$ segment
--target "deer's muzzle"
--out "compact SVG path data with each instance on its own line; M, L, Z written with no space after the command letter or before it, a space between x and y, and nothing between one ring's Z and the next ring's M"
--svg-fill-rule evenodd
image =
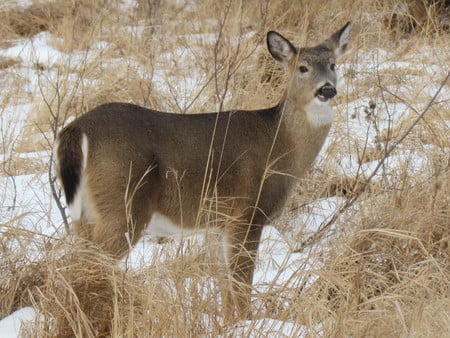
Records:
M337 92L335 87L330 84L327 83L318 89L315 94L315 98L316 96L320 101L325 102L330 99L337 95Z

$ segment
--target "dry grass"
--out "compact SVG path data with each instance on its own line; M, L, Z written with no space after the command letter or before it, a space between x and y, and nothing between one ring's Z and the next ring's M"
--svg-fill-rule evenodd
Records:
M320 318L323 322L327 332L336 332L337 336L374 337L418 336L422 337L441 336L448 332L449 287L448 283L449 265L448 259L449 247L449 225L450 214L448 194L449 188L448 170L445 174L439 175L431 181L406 183L403 191L391 191L366 199L351 216L346 218L342 223L343 228L332 241L332 249L325 261L325 268L318 271L320 278L307 292L298 295L296 311L289 307L289 316L300 318L310 325Z
M425 16L413 9L405 12L400 0L379 3L363 0L318 2L271 1L187 2L138 1L134 10L124 11L119 2L63 1L62 2L36 1L29 7L5 6L0 8L0 16L9 19L0 21L0 48L7 48L43 32L51 33L49 43L57 50L72 55L59 62L46 64L37 59L33 66L9 57L0 57L0 82L3 88L0 112L18 104L31 104L33 113L26 118L24 133L17 139L10 137L9 127L2 124L0 177L7 177L15 187L15 174L41 174L42 162L18 155L31 151L51 150L54 128L104 102L125 101L179 113L191 113L232 108L260 108L276 102L283 87L283 77L262 46L268 29L278 30L299 45L315 43L349 19L354 23L350 50L340 71L345 73L338 100L337 121L326 153L290 203L291 207L308 205L319 198L337 195L344 200L352 197L367 183L367 188L325 233L328 245L321 241L308 243L322 265L313 273L320 277L308 289L280 286L269 293L255 296L262 307L255 309L255 317L270 317L305 325L311 337L320 334L337 337L433 337L448 335L450 325L449 272L450 177L449 130L450 107L447 94L432 105L431 109L392 154L407 152L420 155L426 163L411 174L414 158L406 160L393 169L385 168L369 182L364 174L345 176L340 167L343 154L356 157L360 164L384 159L385 144L391 145L400 138L423 110L448 70L449 53L444 10L429 6ZM72 244L64 239L58 226L50 222L54 235L43 235L42 230L25 227L26 213L16 215L1 226L0 249L0 318L25 305L32 304L41 314L40 323L24 332L24 336L115 336L207 336L228 335L221 321L222 265L216 264L203 247L172 243L160 248L147 268L138 271L120 268L111 259L82 243ZM358 140L348 126L355 121L366 121L377 131L374 139ZM375 126L397 108L406 111L390 128L378 130ZM23 89L33 75L38 77L39 87ZM282 231L292 230L282 221L293 215L289 211L277 224ZM367 53L376 48L388 50L387 58ZM408 66L385 65L383 61L399 61ZM409 1L410 6L422 6L422 1ZM38 253L37 257L30 257L30 251ZM196 85L183 86L192 80Z

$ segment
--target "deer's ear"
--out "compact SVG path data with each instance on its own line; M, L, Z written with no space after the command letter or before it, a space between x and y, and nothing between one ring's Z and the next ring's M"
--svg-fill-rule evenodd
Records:
M267 43L269 51L275 60L276 60L282 64L287 67L289 60L297 53L297 49L293 46L291 42L278 33L273 31L269 31L267 35Z
M351 27L351 23L347 22L344 26L332 35L329 39L325 41L326 46L327 45L334 51L336 58L338 58L344 54L346 52L350 36Z

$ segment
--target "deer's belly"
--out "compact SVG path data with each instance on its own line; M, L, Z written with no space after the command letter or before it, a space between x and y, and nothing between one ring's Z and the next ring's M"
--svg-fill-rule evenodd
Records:
M145 234L157 238L173 236L179 236L188 235L196 232L196 229L185 227L181 224L174 223L171 219L161 213L155 212L152 217L150 222L145 230Z

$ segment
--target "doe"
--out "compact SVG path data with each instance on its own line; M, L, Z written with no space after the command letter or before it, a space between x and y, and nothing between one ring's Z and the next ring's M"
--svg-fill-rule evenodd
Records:
M287 88L279 103L271 108L256 110L236 110L189 115L182 115L157 111L126 103L112 103L101 105L73 121L58 134L56 145L56 171L64 190L75 234L95 243L105 251L119 258L125 255L146 230L159 236L190 232L196 229L219 228L223 233L230 285L224 302L226 317L242 319L250 316L250 295L256 255L263 226L279 215L296 182L310 167L320 150L329 131L333 118L330 101L337 94L336 87L337 79L335 62L347 49L351 27L349 22L330 37L314 47L297 48L279 33L271 31L267 34L268 49L273 58L284 66L288 73Z

